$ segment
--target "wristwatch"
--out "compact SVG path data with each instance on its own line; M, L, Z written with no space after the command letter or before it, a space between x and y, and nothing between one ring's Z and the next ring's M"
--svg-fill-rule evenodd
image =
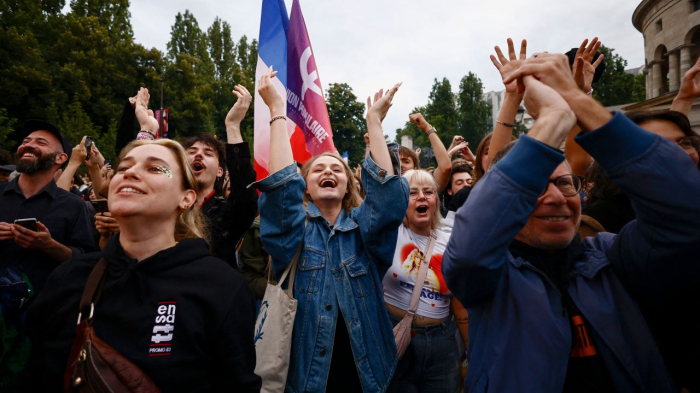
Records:
M433 127L430 128L432 129L429 129L426 133L428 137L432 134L435 133L437 133L436 129Z

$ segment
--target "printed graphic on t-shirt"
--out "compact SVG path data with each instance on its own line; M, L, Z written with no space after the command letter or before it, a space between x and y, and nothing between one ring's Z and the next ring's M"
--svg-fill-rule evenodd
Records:
M383 286L386 302L396 307L406 309L410 301L420 268L422 253L426 250L428 237L417 235L402 225L398 230L397 245L392 264L383 279ZM422 288L417 311L419 315L439 319L449 315L449 310L451 294L446 284L442 271L442 258L449 236L449 232L437 231L437 238L429 264L428 270Z
M157 311L149 351L149 356L166 356L172 354L172 342L174 331L175 316L177 303L176 301L165 301L161 302L158 302Z
M572 321L574 328L574 341L571 353L571 357L577 357L575 358L595 356L597 353L595 346L588 332L584 322L580 315L572 315Z
M402 268L405 276L411 276L415 279L417 279L423 254L413 243L403 245L401 252ZM443 294L449 292L443 276L441 268L442 262L442 254L437 254L434 252L431 258L428 271L426 275L426 281L433 290L435 292Z

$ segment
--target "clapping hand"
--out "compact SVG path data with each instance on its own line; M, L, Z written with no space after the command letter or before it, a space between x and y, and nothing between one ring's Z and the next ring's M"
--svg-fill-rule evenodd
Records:
M527 46L527 41L522 39L519 56L516 58L513 42L511 38L507 38L509 58L506 58L499 47L495 45L495 49L498 59L493 55L490 56L491 61L498 70L502 77L503 78L521 65L526 58ZM506 89L506 93L519 94L523 93L519 92L517 82L514 81L505 85Z
M374 104L369 96L367 99L367 107L368 109L366 117L368 121L371 119L377 119L381 122L386 116L390 107L391 107L393 98L402 83L398 83L384 94L383 89L380 89L374 96Z
M155 136L159 129L159 124L157 119L155 119L153 111L148 109L148 102L150 98L150 95L147 88L141 87L136 97L135 110L135 114L142 130L150 133Z
M87 150L85 146L85 143L87 136L84 136L79 144L72 148L72 154L71 152L70 162L74 163L74 165L78 166L84 162L87 156Z
M271 80L277 75L277 71L273 71L272 65L261 78L258 82L258 91L261 97L270 110L271 116L281 116L285 115L285 99Z
M577 85L583 92L587 93L591 91L593 81L596 69L604 59L604 55L601 54L595 62L592 61L602 43L601 43L596 36L588 45L588 39L584 40L576 53L572 71Z
M686 72L681 82L681 85L676 99L690 102L694 102L700 95L700 57L695 65Z
M236 96L237 100L228 113L225 119L225 123L226 127L239 127L245 116L248 109L249 109L252 99L252 97L248 90L243 86L239 84L234 87L232 94Z

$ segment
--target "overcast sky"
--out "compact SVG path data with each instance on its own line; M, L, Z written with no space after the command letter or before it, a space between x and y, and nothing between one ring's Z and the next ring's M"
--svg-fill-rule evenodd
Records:
M426 103L434 78L448 77L455 92L462 77L472 70L484 83L485 92L503 89L500 76L488 58L496 44L505 48L507 38L511 37L517 42L524 38L528 39L528 55L538 51L563 52L579 45L584 38L596 36L629 62L628 68L644 65L643 36L631 24L632 13L641 0L590 0L584 1L552 0L439 0L427 1L405 0L302 0L301 4L324 92L329 83L347 82L361 99L379 89L404 81L384 124L384 132L394 137L396 128L402 127L413 107ZM217 16L231 24L234 41L243 35L257 39L260 20L261 0L170 0L166 2L153 0L132 0L130 8L135 40L148 48L154 47L164 52L176 14L189 9L198 21L200 28L205 31ZM286 0L288 13L292 6L292 0Z

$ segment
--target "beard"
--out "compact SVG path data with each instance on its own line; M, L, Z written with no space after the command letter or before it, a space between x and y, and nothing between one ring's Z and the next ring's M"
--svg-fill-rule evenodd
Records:
M59 153L55 152L44 156L40 151L30 148L26 148L17 152L16 157L16 168L17 172L28 175L30 175L48 170L52 168L55 162L55 159ZM27 152L34 154L37 157L36 160L30 162L21 158Z

